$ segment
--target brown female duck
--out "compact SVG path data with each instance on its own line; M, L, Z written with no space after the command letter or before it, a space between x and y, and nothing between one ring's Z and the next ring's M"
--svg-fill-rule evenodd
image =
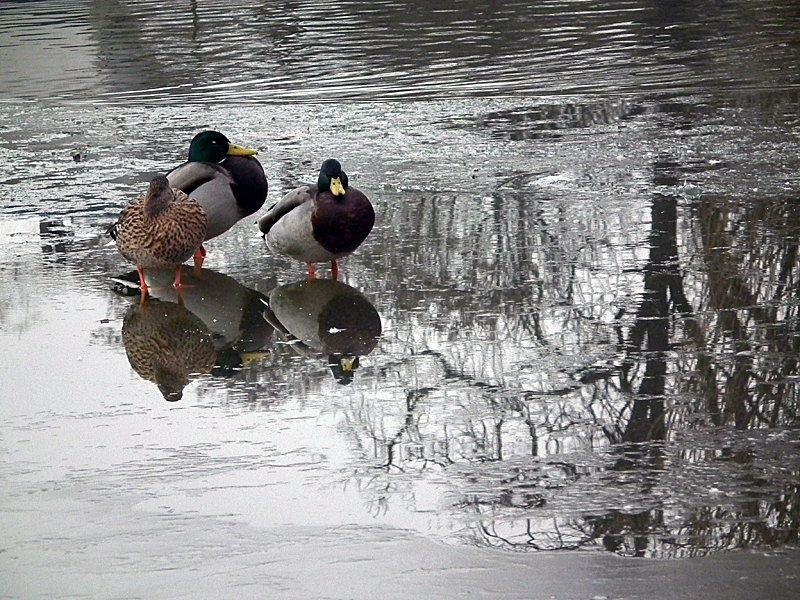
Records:
M146 297L147 289L144 274L145 268L158 270L175 269L176 275L173 286L180 289L181 265L201 247L207 233L207 216L201 205L181 191L171 188L166 177L160 176L153 179L145 196L130 203L121 213L119 219L110 232L123 256L135 265L139 274L142 297Z

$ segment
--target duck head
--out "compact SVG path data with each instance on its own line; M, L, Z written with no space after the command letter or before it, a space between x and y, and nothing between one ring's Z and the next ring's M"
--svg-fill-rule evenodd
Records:
M359 365L359 357L346 354L331 354L328 358L328 365L334 377L340 385L349 385L354 379L355 372Z
M231 143L226 136L219 132L215 131L203 131L195 136L190 144L188 162L204 162L217 163L222 161L228 156L249 156L257 154L257 151L245 148Z
M158 176L151 181L149 189L145 196L144 200L143 213L146 218L154 218L168 208L175 201L175 194L172 190L166 177L162 176Z
M320 192L330 191L335 196L341 196L345 195L348 187L348 179L346 173L342 170L339 162L334 159L329 159L323 162L320 172L317 185Z

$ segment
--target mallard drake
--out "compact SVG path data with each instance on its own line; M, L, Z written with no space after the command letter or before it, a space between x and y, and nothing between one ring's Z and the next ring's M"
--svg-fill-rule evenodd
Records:
M189 148L188 161L166 174L171 186L181 190L199 202L207 214L208 224L205 240L211 239L225 232L241 219L254 213L262 207L267 197L268 183L263 169L258 160L253 157L258 152L232 144L222 133L215 131L203 131L194 137ZM195 258L196 274L200 270L205 254L205 249L201 247Z
M130 203L121 213L119 219L110 231L123 257L135 264L139 275L142 298L148 293L143 269L176 269L174 287L180 288L181 264L190 257L201 247L207 231L207 219L205 211L199 203L179 190L171 188L166 177L160 176L153 179L145 196Z
M354 252L367 237L374 225L375 213L369 199L360 191L348 185L348 178L337 159L327 159L322 165L316 185L301 186L288 193L257 222L270 250L304 261L307 265L309 277L315 277L313 263L331 261L333 279L337 279L338 271L337 260Z

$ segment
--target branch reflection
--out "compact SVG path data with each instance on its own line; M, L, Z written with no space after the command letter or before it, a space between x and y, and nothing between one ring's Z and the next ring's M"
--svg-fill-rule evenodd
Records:
M460 534L473 543L528 549L562 549L598 546L625 555L671 557L700 555L739 547L768 548L797 541L800 524L800 466L796 458L798 354L798 212L792 199L737 200L706 195L688 204L679 189L688 171L706 166L662 158L652 164L653 189L643 212L629 212L612 230L601 208L588 204L581 222L565 221L557 199L531 192L530 179L518 183L525 191L505 190L478 207L456 199L420 202L419 238L395 241L409 249L387 272L416 269L391 292L398 305L376 387L347 400L345 429L361 460L349 471L376 512L388 510L393 500L413 506L430 500L430 482L437 482L433 503L450 510ZM782 427L778 434L755 430Z

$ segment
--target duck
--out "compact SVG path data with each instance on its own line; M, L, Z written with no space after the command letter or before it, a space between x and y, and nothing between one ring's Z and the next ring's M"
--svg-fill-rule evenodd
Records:
M348 184L348 178L339 161L331 158L322 163L316 185L303 185L289 192L259 219L258 226L270 250L306 262L309 279L315 278L314 264L331 261L331 273L334 280L338 277L338 260L354 252L366 239L373 227L375 220L375 214L372 204L365 194Z
M188 161L166 174L171 187L179 189L194 198L205 210L208 220L208 226L204 242L221 235L242 219L257 212L265 203L268 192L268 182L262 166L254 156L259 152L231 143L225 135L217 131L207 130L196 134L189 145ZM194 257L195 272L199 277L207 251L202 245Z
M181 288L181 265L198 251L206 237L208 222L206 212L200 204L181 190L172 188L166 176L158 176L151 181L148 191L144 196L133 201L122 211L118 220L109 232L123 257L135 265L139 276L142 301L146 299L148 291L144 273L145 269L163 270L174 269L176 273L173 285L177 290Z

